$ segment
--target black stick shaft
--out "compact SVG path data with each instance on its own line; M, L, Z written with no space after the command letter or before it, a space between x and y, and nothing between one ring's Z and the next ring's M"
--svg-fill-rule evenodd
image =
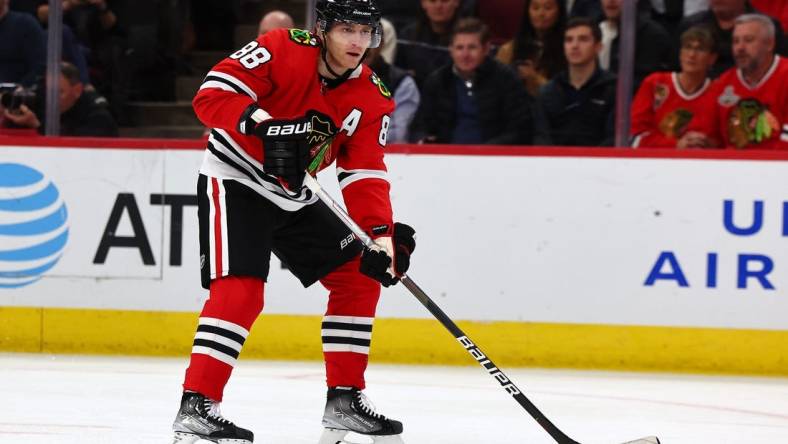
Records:
M402 283L443 326L447 328L473 358L494 378L498 381L504 390L514 398L558 444L580 444L569 437L554 425L522 392L465 334L434 302L417 284L407 276L403 275L400 279ZM367 248L372 248L374 244L372 240L355 222L347 213L319 184L311 175L307 174L305 178L305 185L323 201L332 211L353 233Z
M555 441L560 444L579 444L554 425L491 360L477 345L470 340L467 336L434 302L414 281L407 276L403 276L400 281L438 321L455 337L471 356L497 380L504 390L508 392Z

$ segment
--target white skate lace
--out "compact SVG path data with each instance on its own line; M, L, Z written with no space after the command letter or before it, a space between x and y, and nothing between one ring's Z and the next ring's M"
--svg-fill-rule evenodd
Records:
M384 416L376 412L376 409L373 403L361 392L359 390L356 394L356 398L363 412L377 419L384 418Z
M224 418L221 413L220 408L220 403L214 401L206 398L204 400L204 407L206 411L207 416L216 420L221 423L226 424L232 424L232 422Z

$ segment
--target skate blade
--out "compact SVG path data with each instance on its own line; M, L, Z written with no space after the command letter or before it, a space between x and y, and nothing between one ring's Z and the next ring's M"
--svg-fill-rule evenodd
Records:
M192 444L196 443L200 441L200 437L196 435L187 433L175 432L174 437L173 444Z
M196 435L188 433L176 432L175 433L173 444L253 444L252 442L247 440L241 439L219 439L215 441L204 439Z
M650 436L652 437L647 437L624 443L622 444L660 444L660 443L659 439L655 436Z
M400 435L363 435L344 430L325 428L318 444L405 444Z

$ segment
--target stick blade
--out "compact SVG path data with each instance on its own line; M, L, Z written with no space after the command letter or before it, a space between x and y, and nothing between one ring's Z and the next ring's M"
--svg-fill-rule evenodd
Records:
M622 444L660 444L660 443L659 439L655 436L649 436L651 437L646 437L624 443Z

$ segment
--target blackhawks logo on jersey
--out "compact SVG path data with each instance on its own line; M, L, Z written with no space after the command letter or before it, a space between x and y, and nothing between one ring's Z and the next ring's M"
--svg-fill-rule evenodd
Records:
M375 85L382 96L388 99L390 99L392 96L391 92L378 76L373 72L370 77L371 82Z
M290 39L294 42L301 45L308 46L318 46L319 44L317 37L313 35L310 31L306 30L298 29L290 29L289 31Z
M733 109L728 117L727 128L729 137L732 143L738 148L743 148L749 144L757 144L769 139L774 135L778 134L780 126L778 121L774 115L768 110L767 106L755 99L749 98L740 101Z
M337 132L337 129L331 118L321 113L314 112L311 117L311 132L307 139L310 149L310 157L312 160L307 169L310 174L314 174L318 172L322 166L326 166L332 162L333 158L331 150L332 148L332 143Z
M690 111L682 108L678 108L672 112L664 116L664 117L659 124L660 131L667 136L677 139L681 137L686 131L687 127L694 116Z

